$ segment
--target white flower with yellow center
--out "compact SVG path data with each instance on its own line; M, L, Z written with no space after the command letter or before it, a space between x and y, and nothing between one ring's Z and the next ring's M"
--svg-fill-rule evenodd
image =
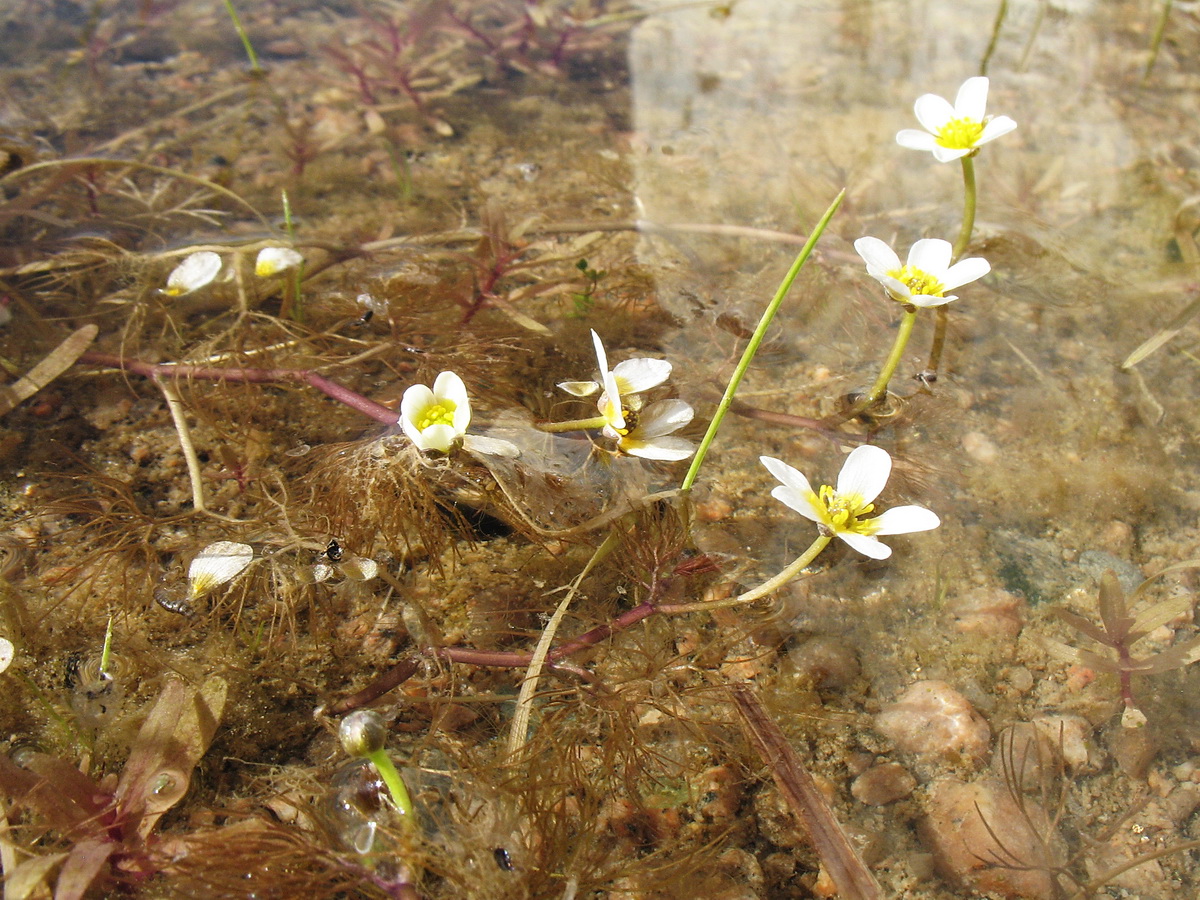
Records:
M189 255L169 274L166 287L160 292L171 297L182 296L204 287L213 281L220 272L223 264L220 255L212 251L199 251Z
M257 254L255 265L255 274L259 277L268 277L298 266L304 262L304 257L298 251L284 247L265 247Z
M693 408L683 400L669 399L654 402L642 409L625 409L623 413L623 426L615 426L607 412L604 417L610 421L603 429L605 435L615 440L620 451L628 455L659 461L678 461L691 457L695 451L695 445L687 439L671 436L690 422L695 414Z
M432 387L418 384L409 387L402 396L400 424L404 432L419 449L449 452L455 444L463 439L471 418L471 407L465 384L459 375L449 370L438 375Z
M638 394L663 384L670 376L672 369L671 363L663 359L643 358L624 360L609 372L606 352L598 335L593 329L591 333L599 366L601 381L559 382L558 387L577 397L589 397L600 391L608 393L608 379L610 375L615 385L615 392L622 397L625 408L639 409L641 405L641 399ZM601 412L605 415L602 397Z
M866 263L868 273L883 285L895 301L918 307L932 307L942 305L957 299L957 295L950 295L945 293L982 277L990 271L990 265L985 259L977 257L965 259L951 266L952 247L949 242L939 239L921 239L912 245L906 263L902 264L898 256L886 242L874 237L864 237L855 241L854 247Z
M873 502L883 489L890 475L892 463L888 452L873 445L862 445L849 454L840 472L836 489L825 484L815 493L803 473L777 459L763 456L760 461L782 484L771 491L773 497L817 524L823 534L837 537L859 552L873 559L887 559L891 554L891 548L879 541L878 536L926 531L938 527L941 520L932 511L918 506L894 507L873 518L868 517L874 510Z
M907 148L931 152L939 162L947 162L976 153L981 145L1016 129L1018 123L1006 116L985 116L989 83L987 77L971 77L960 87L953 106L943 97L932 94L924 94L915 101L914 109L917 119L926 130L902 129L896 136L897 143Z
M491 456L515 457L520 455L520 449L510 441L481 435L467 434L466 430L471 420L471 406L465 383L455 372L445 371L438 375L432 387L421 385L409 386L402 397L399 423L406 436L421 450L430 450L447 453L461 444L466 450Z

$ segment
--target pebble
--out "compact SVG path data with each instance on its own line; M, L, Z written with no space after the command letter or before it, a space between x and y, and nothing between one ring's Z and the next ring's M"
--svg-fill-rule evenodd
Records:
M894 742L900 751L922 756L954 760L961 759L980 761L987 757L990 740L990 727L966 698L943 681L929 680L915 683L895 702L885 707L875 718L875 728Z
M1093 727L1087 719L1079 715L1046 713L1033 716L1032 723L1055 754L1060 756L1067 769L1073 774L1095 774L1104 767L1104 756L1092 740Z
M858 801L870 806L883 806L909 796L916 786L916 780L903 766L894 762L884 762L869 768L855 779L851 785L851 793Z
M999 455L999 450L994 442L982 432L974 431L964 435L961 442L964 450L970 458L984 465L994 464Z
M930 785L925 805L926 813L917 826L922 841L933 854L937 873L957 887L1002 897L1029 900L1053 900L1056 891L1047 869L1064 862L1066 854L1061 838L1052 827L1045 811L1029 797L1022 798L1019 804L1000 779L989 775L969 784L954 778L941 778ZM1012 860L1012 865L996 864L1001 860Z
M949 606L949 611L954 617L953 627L957 632L977 635L981 637L993 637L1015 639L1021 631L1027 605L1021 597L998 588L984 588L973 589L955 600Z
M797 673L806 678L814 687L837 690L849 687L860 675L860 665L854 649L840 639L824 636L814 636L788 651L788 657L795 666Z

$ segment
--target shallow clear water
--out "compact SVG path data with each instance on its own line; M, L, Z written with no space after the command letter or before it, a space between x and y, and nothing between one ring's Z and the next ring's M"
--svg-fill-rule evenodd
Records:
M1173 4L1154 66L1156 3L742 2L733 5L287 4L240 10L269 74L253 79L222 4L49 5L31 0L0 14L2 180L0 357L13 384L77 327L96 324L95 352L144 361L314 371L394 410L404 389L452 368L469 384L477 431L520 444L521 458L421 458L405 440L306 386L191 379L179 384L209 515L201 515L167 396L151 380L85 359L6 414L0 433L8 552L0 630L17 644L0 736L103 777L158 739L137 732L170 672L192 685L229 685L211 749L170 763L196 772L190 793L158 826L168 852L128 851L154 872L145 895L238 894L240 833L264 842L264 890L394 895L406 860L420 896L827 897L818 856L795 828L720 685L747 679L826 789L831 806L888 896L1189 897L1198 883L1196 676L1181 659L1132 683L1142 728L1126 727L1111 655L1054 616L1067 607L1098 626L1098 583L1109 569L1131 596L1143 578L1198 557L1195 323L1131 368L1121 362L1197 298L1198 20L1191 4ZM765 454L832 484L848 449L867 441L890 451L896 468L879 508L916 502L942 517L936 532L887 538L895 556L877 564L836 543L768 603L650 618L569 658L581 670L545 678L522 762L505 762L519 672L436 650L527 653L612 524L626 539L583 585L559 626L558 644L653 600L677 604L728 597L768 579L808 547L816 528L771 498ZM871 386L902 315L867 274L852 242L872 234L903 250L920 237L956 238L962 213L962 168L895 144L923 92L951 97L968 76L990 76L988 111L1019 123L977 155L978 213L967 255L987 258L991 274L956 291L938 380L922 387L936 316L923 310L892 384L904 411L889 422L835 421L844 395ZM603 335L611 363L647 355L672 361L669 393L694 405L698 439L761 312L823 210L844 187L847 196L776 318L696 485L690 532L673 520L674 500L634 523L619 514L648 493L677 487L687 464L651 465L529 427L593 414L554 385L596 377L589 327ZM416 837L369 802L321 716L403 658L417 671L378 703L423 812ZM983 748L909 746L877 717L921 681L943 681L971 708ZM228 586L189 598L187 566L213 540L251 544L256 561ZM15 861L73 847L46 809L11 816ZM1003 785L1015 765L1003 742L1033 721L1043 730L1041 794ZM177 299L159 290L186 251L217 251L227 277ZM1146 657L1195 639L1194 608L1182 601L1133 652ZM250 274L263 241L305 253L304 286ZM117 693L76 672L98 654L112 616ZM1184 567L1135 597L1139 608L1190 593L1197 576ZM386 570L374 579L331 554L329 542ZM960 816L945 795L961 783L981 792ZM1118 874L1104 869L1176 845L1182 849ZM924 711L899 708L910 732L935 732ZM0 772L10 800L22 795L20 775ZM865 775L906 788L884 800ZM26 878L53 884L53 862ZM109 883L137 879L108 862Z

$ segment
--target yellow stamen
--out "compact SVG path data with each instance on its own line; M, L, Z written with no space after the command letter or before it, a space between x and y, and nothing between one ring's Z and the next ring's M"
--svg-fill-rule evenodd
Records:
M875 531L868 522L859 521L859 517L869 515L874 509L873 504L864 503L862 497L856 494L841 495L832 486L824 485L820 489L819 498L829 514L829 525L837 532L847 532L868 535Z
M921 295L942 297L945 289L942 283L935 277L921 270L905 264L901 269L891 271L887 274L908 286L913 295Z
M936 136L937 144L950 149L967 150L975 147L985 127L985 123L971 118L953 118L940 128Z
M453 425L456 404L448 400L443 400L424 410L418 419L416 424L419 431L423 431L434 425Z

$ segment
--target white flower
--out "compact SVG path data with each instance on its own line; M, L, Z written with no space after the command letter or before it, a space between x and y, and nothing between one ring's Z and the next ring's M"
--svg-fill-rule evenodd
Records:
M298 252L292 249L284 247L266 247L259 252L256 258L255 273L257 277L267 277L297 266L304 262L304 257Z
M640 410L625 409L624 414L624 424L618 428L610 422L602 429L605 435L615 440L620 451L628 455L655 460L676 461L688 458L696 451L692 441L669 435L688 424L694 416L694 409L683 400L671 399L655 402Z
M198 251L187 256L168 276L166 288L162 289L162 293L172 297L182 296L210 284L218 275L222 267L222 260L219 254L212 251Z
M15 657L15 648L12 642L6 638L0 637L0 674L9 668Z
M464 437L471 418L470 402L464 381L455 372L445 371L438 375L432 388L424 385L411 385L402 396L400 423L404 432L419 449L447 452Z
M1006 116L985 116L989 82L987 77L973 77L962 83L953 106L940 95L924 94L915 101L914 109L917 119L926 130L902 129L896 136L897 143L907 148L931 152L939 162L946 162L976 153L979 146L1016 129L1018 123Z
M807 518L817 523L823 534L838 537L857 551L874 559L887 559L892 549L879 541L878 536L924 531L938 527L940 520L932 511L918 506L895 507L874 518L866 518L874 509L873 502L885 486L891 470L891 457L884 449L864 444L849 454L839 475L836 489L824 484L816 493L801 472L777 459L763 456L760 461L782 484L771 491L773 497Z
M956 295L946 295L945 292L981 278L990 271L990 265L985 259L977 257L962 260L951 266L952 247L949 242L939 239L922 239L913 244L906 264L902 265L897 255L887 243L875 237L863 237L855 241L854 247L866 263L868 273L887 289L891 297L899 302L919 307L932 307L942 305L957 299Z
M206 546L193 560L188 570L189 592L189 599L195 600L205 595L215 588L230 581L248 567L253 559L253 550L251 546L243 543L224 541L219 541Z
M641 358L625 360L609 371L606 353L598 334L592 329L592 336L600 372L601 382L589 381L559 383L558 387L577 397L588 397L599 391L608 392L607 380L610 376L615 384L615 394L625 398L625 407L636 409L641 407L641 398L636 395L664 383L669 377L672 370L671 363L663 359ZM604 413L603 405L605 397L601 397L601 412Z

